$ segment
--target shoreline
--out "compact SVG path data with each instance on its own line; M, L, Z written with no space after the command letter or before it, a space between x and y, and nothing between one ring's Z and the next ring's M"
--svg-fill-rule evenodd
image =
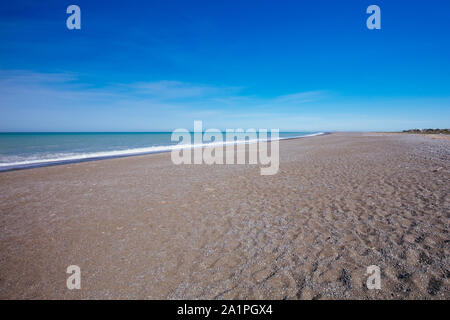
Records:
M142 152L135 153L119 154L104 156L95 156L83 158L62 160L41 160L46 162L33 163L29 164L18 165L4 166L0 166L0 174L3 172L31 169L52 166L66 165L71 164L87 162L122 158L140 156L155 154L172 152L174 150L170 148L177 145L171 146L161 146L168 149L154 151ZM310 134L303 136L288 137L282 138L278 138L278 141L297 139L306 138L329 134L328 132L319 132L317 133ZM255 143L261 141L271 141L271 138L266 140L248 141L237 141L232 145ZM205 143L199 146L194 145L189 147L183 148L181 149L196 148L203 148L207 147L212 144ZM221 144L224 146L227 144L223 143ZM101 151L96 153L102 153ZM118 150L117 152L122 152Z

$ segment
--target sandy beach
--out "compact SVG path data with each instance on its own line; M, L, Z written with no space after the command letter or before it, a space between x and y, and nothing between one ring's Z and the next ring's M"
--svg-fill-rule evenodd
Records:
M328 135L280 141L280 171L274 176L261 176L259 165L173 165L169 153L88 162L0 173L0 299L450 299L449 283L450 161L450 140L407 134L336 133ZM377 264L381 271L381 290L369 290L366 286L366 267ZM67 290L66 267L77 264L81 269L81 290Z

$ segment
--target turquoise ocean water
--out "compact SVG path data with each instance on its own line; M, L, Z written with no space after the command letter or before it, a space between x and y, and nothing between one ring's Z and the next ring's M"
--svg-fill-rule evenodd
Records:
M109 158L171 151L179 142L171 141L172 132L134 132L132 133L0 133L0 171L75 162L88 161ZM316 132L280 132L279 139L286 139L321 134ZM244 137L237 140L244 141Z

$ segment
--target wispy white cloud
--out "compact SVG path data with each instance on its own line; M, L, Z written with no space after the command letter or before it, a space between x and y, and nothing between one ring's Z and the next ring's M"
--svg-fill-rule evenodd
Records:
M162 80L163 81L149 82L141 82L130 84L127 86L134 91L134 93L144 94L161 99L197 98L204 98L227 95L237 93L241 88L229 87L218 87L186 83L178 81L174 81Z
M305 131L326 130L390 130L417 126L424 127L437 121L439 110L444 110L444 116L440 118L443 127L447 121L450 102L449 98L431 100L391 99L373 101L344 100L325 90L292 93L280 96L266 97L242 94L243 88L188 83L177 81L138 82L134 83L110 84L100 87L81 82L77 74L67 73L43 73L20 70L12 71L0 71L0 131L26 131L30 130L65 131L93 131L168 130L181 127L190 128L194 120L203 120L208 127L222 128L279 128L283 130L301 130ZM407 105L431 105L423 115L409 117ZM364 104L364 113L358 110Z
M58 84L67 83L73 81L77 79L76 75L72 73L42 73L30 71L22 70L0 70L0 83L3 85L15 85L19 86L32 85Z

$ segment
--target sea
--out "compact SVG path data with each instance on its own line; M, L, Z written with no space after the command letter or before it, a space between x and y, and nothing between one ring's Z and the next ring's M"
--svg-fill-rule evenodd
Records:
M178 140L172 141L172 132L69 132L51 132L41 133L28 132L24 133L0 133L0 171L5 171L45 166L87 161L164 152L168 152L176 148L180 148ZM312 136L322 134L322 132L279 132L279 140ZM237 137L234 143L244 143L250 141L243 133L241 138ZM191 143L182 145L183 148L201 146L206 146L208 142L197 144ZM257 140L271 140L270 131L268 137L257 136ZM225 140L225 133L222 138Z

